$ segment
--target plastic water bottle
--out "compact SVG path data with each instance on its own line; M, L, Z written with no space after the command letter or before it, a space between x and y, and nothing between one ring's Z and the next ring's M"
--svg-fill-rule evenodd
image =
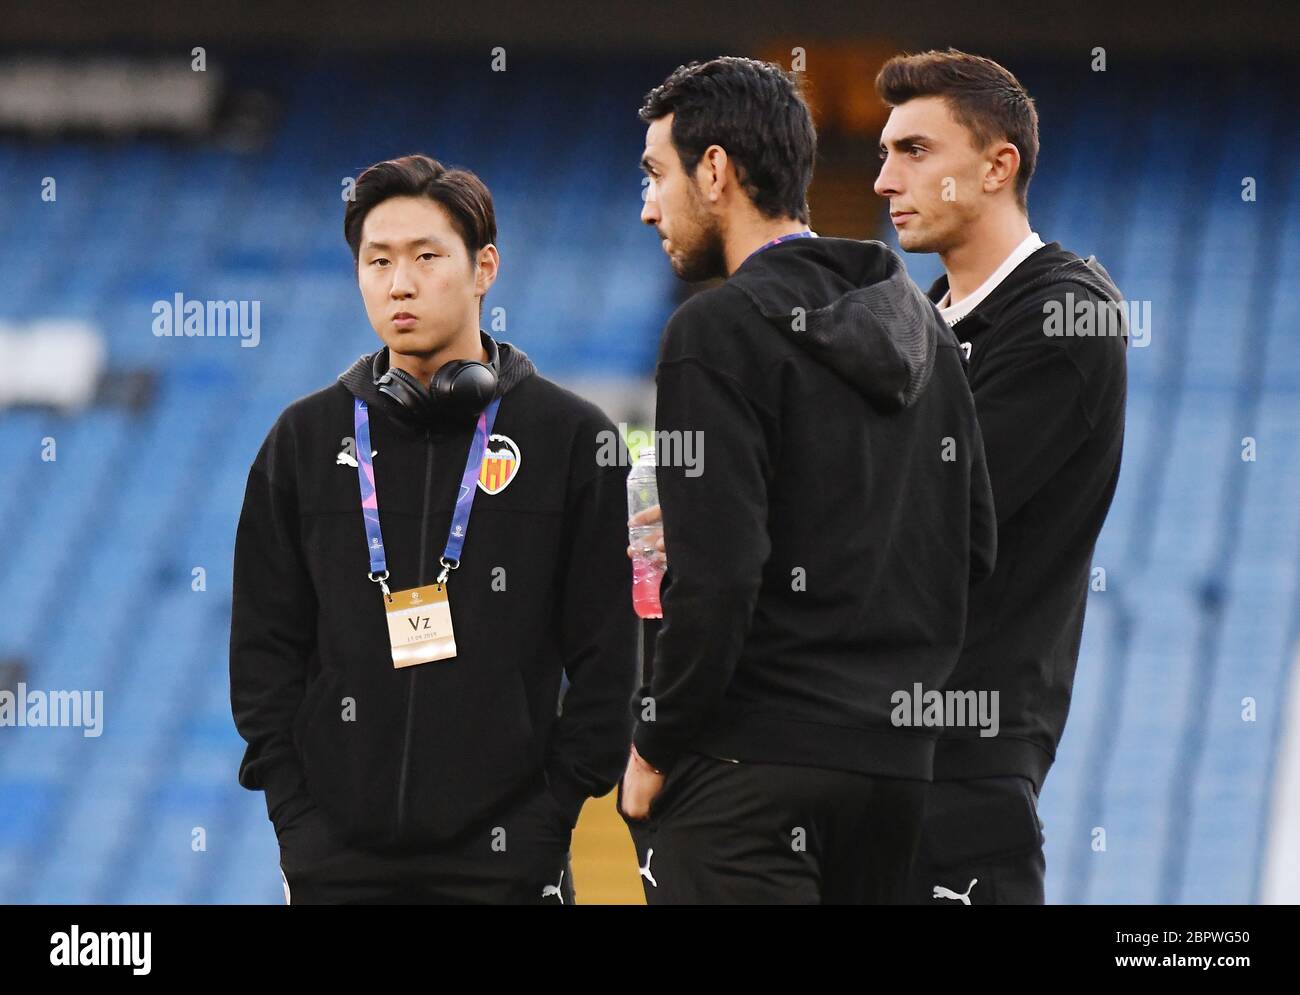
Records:
M662 532L662 523L657 524L629 526L629 537L633 552L633 581L632 594L634 610L640 618L663 618L660 597L660 586L666 566L655 545ZM627 478L629 518L658 504L655 451L652 446L643 449Z

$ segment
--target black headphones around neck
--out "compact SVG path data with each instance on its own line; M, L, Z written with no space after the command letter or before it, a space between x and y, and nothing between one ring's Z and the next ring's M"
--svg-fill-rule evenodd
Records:
M476 415L486 407L495 395L499 376L499 350L495 341L486 333L480 332L482 344L488 355L488 363L475 360L453 360L440 367L426 388L422 383L405 371L390 367L387 347L378 351L372 362L372 379L379 391L422 419L429 419L443 414L458 417Z

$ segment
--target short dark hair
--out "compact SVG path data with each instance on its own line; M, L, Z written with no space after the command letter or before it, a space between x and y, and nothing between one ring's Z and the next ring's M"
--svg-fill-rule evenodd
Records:
M377 163L364 170L356 181L353 200L345 207L344 234L356 263L359 259L361 235L365 218L372 209L385 200L399 196L427 197L446 209L472 260L481 248L496 241L497 231L492 197L486 185L472 172L458 168L449 168L427 155L413 154Z
M946 100L956 121L969 131L977 148L983 149L995 141L1004 140L1014 144L1020 153L1020 165L1015 188L1020 207L1027 210L1027 190L1035 168L1039 150L1038 115L1032 98L1011 72L993 60L950 48L943 52L934 50L912 55L897 55L886 62L875 79L877 92L886 104L893 107L919 97L938 96Z
M674 113L671 132L672 142L688 175L693 175L705 150L713 144L721 146L735 163L738 179L759 212L767 217L788 217L809 223L807 192L812 179L816 149L816 133L811 114L794 78L774 63L729 56L681 66L647 94L638 115L646 124Z

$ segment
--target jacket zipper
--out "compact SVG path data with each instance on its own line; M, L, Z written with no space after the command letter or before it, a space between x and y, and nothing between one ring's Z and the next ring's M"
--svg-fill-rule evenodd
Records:
M404 740L399 776L397 803L397 821L394 842L400 841L405 819L406 797L409 763L409 755L413 726L414 702L414 688L418 667L411 667L408 685L408 704ZM430 430L425 430L426 451L426 464L421 519L418 587L425 585L428 551L427 535L430 495L432 480L432 457L433 447Z

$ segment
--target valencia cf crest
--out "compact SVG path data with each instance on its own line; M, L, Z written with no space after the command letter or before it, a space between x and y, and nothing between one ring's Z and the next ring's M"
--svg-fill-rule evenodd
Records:
M488 494L498 494L517 476L521 462L521 453L516 443L506 435L494 434L489 437L481 468L478 483L479 489Z

